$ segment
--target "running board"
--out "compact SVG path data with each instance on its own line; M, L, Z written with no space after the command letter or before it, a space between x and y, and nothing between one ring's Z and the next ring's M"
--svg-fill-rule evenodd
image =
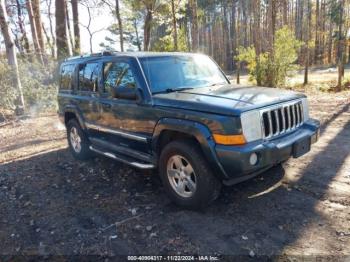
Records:
M112 153L108 152L101 151L100 149L97 149L92 146L89 146L90 150L97 153L105 156L116 160L132 166L141 169L152 169L156 167L152 164L143 163L132 161L130 161L125 157L118 156Z

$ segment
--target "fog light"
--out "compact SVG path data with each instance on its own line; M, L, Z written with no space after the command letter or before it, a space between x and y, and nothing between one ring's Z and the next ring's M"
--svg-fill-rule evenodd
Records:
M249 161L252 166L256 165L258 161L258 157L256 153L252 153L250 156Z

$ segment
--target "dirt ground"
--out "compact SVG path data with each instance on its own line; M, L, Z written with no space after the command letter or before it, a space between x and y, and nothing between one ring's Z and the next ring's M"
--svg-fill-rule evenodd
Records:
M199 212L183 210L172 204L166 195L156 174L146 174L100 156L86 163L74 160L67 148L65 130L54 114L30 118L0 128L0 255L94 255L105 256L135 254L153 255L158 254L242 255L247 257L283 255L293 256L330 256L334 258L345 255L350 256L350 91L336 94L309 94L311 115L322 122L321 138L308 154L298 159L291 159L282 166L276 167L249 181L230 187L223 188L220 198L206 210Z

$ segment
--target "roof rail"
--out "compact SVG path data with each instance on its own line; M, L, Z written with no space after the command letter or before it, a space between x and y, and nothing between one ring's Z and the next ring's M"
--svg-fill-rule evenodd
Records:
M102 52L87 54L78 56L74 56L66 58L65 61L68 61L81 58L96 57L105 56L109 56L119 53L116 51L102 51Z

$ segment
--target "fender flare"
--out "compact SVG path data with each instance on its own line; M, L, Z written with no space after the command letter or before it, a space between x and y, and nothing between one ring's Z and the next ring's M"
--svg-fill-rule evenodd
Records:
M81 112L77 107L72 105L69 105L64 108L64 119L66 113L73 113L76 117L80 125L83 130L86 130L87 128L85 124L85 122Z
M157 147L160 138L163 131L174 131L184 133L194 137L198 142L205 157L209 163L213 170L214 174L218 176L221 180L229 178L228 177L217 156L215 149L215 143L213 139L212 135L208 127L201 123L194 121L181 119L171 118L163 118L158 121L153 133L152 142L152 148L153 152L157 152Z

